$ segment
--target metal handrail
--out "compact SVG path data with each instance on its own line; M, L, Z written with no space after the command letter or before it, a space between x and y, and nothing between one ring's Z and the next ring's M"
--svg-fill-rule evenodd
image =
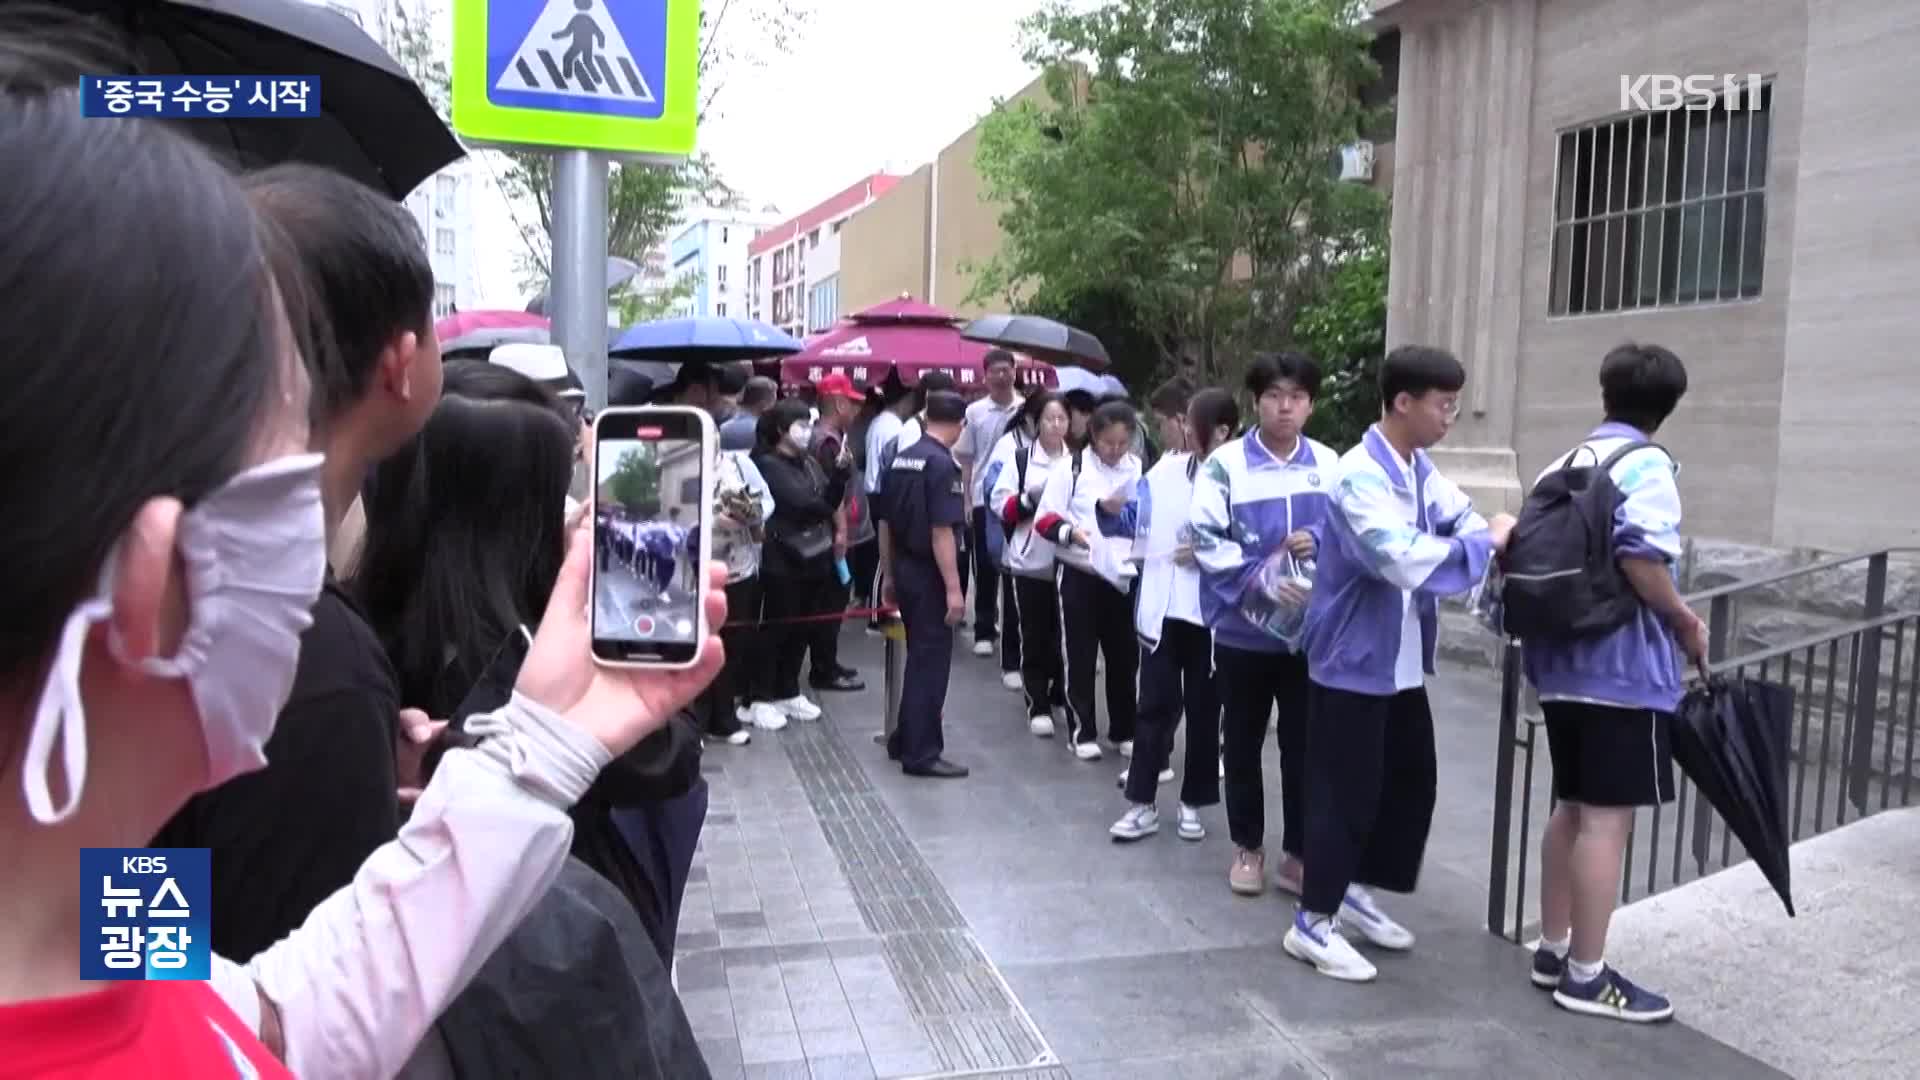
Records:
M1920 554L1920 547L1888 547L1828 558L1803 566L1791 568L1758 578L1744 579L1684 595L1682 599L1691 604L1709 601L1717 598L1756 590L1797 578L1844 567L1855 563L1895 554Z
M1705 666L1709 674L1718 675L1767 662L1853 636L1920 617L1920 610L1901 610L1871 618L1829 627L1785 644L1771 647L1724 660L1709 663Z

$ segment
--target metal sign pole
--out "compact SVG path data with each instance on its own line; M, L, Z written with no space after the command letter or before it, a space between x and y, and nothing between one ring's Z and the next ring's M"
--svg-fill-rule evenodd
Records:
M553 154L551 258L552 335L583 382L589 406L597 412L608 405L607 309L608 203L608 160L605 155L585 150L562 150Z

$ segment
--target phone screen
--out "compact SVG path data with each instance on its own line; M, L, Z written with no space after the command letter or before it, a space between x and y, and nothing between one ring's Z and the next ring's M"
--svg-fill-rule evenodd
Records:
M705 635L701 597L705 587L702 552L708 542L707 475L711 426L704 415L688 408L609 409L596 417L592 631L594 656L604 662L649 666L683 666L693 664Z

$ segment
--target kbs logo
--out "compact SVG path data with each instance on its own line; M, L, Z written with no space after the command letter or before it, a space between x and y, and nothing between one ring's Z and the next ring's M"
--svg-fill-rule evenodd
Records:
M1698 111L1720 109L1758 111L1762 106L1763 74L1703 75L1643 74L1638 76L1620 75L1620 111L1662 111L1680 108Z
M210 977L210 854L208 849L124 848L84 848L80 849L82 935L79 974L85 980L204 980Z

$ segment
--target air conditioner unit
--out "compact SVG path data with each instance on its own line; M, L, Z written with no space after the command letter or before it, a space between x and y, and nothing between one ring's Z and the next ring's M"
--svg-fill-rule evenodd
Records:
M1339 154L1339 167L1338 176L1341 181L1360 182L1372 182L1374 171L1375 148L1372 142L1364 140L1341 147Z

